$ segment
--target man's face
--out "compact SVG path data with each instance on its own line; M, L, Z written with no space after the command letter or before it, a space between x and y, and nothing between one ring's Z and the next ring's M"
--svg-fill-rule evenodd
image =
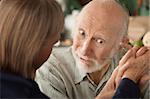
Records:
M120 25L114 22L118 20L111 19L107 16L105 18L104 15L94 16L90 16L80 15L77 22L76 27L75 34L73 42L73 50L74 50L77 57L75 57L77 61L80 65L79 66L80 69L84 69L83 71L87 73L90 73L99 70L104 66L102 65L106 65L106 63L110 62L110 61L113 56L117 51L117 47L119 46L120 38L121 37L119 32L120 30Z

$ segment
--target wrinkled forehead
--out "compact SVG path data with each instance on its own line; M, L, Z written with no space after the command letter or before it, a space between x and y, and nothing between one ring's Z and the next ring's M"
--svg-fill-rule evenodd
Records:
M91 2L93 3L90 3L84 7L77 18L77 24L76 22L77 27L90 27L90 29L94 29L90 31L95 31L101 29L101 28L104 29L112 31L122 31L120 30L124 27L123 24L124 26L125 17L125 13L121 7L120 6L120 5L114 2L108 2L112 4L103 3L105 4L103 4L95 2Z
M82 15L83 13L84 15L89 13L90 14L95 14L93 15L97 14L96 15L100 13L104 13L104 12L108 14L108 15L113 13L117 15L125 16L127 14L125 8L120 5L119 3L114 0L94 0L92 1L83 7L83 9L82 9L80 14Z

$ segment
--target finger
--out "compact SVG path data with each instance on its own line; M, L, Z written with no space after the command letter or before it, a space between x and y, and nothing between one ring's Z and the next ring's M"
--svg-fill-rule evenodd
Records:
M115 89L116 88L115 85L116 87L115 80L116 75L117 77L118 67L116 67L112 74L110 78L107 82L104 88L109 88L107 87L113 86L111 88Z
M137 57L136 56L137 51L141 48L140 47L134 46L132 49L132 53L133 57Z
M129 50L122 58L119 62L119 67L126 63L126 62L132 55L132 50Z
M111 76L109 80L108 79L108 83L110 80L110 82L114 82L118 72L118 67L116 67Z
M116 78L116 87L118 87L118 85L119 85L121 80L124 73L129 67L128 63L125 64L121 67L119 67Z
M142 47L137 51L136 56L137 57L142 55L147 51L148 51L147 47Z
M118 70L118 66L117 69L116 67L112 74L110 78L107 82L102 91L105 91L107 89L111 91L111 90L115 90L116 88L115 78L117 74Z
M116 84L115 88L117 88L118 87L120 83L122 78L121 77L117 77L115 80L115 84Z
M119 66L123 66L121 65L125 64L126 61L131 57L136 57L136 53L139 48L140 47L135 47L137 46L134 47L127 52L122 58L119 62Z
M150 67L150 51L149 50L145 52L142 56L138 57L137 56L137 61L140 62L142 62L144 64L141 66L146 65L146 67Z

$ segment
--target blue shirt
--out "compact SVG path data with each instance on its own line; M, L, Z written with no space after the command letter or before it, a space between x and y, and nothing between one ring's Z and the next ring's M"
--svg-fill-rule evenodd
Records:
M131 80L127 78L126 78L122 79L122 80L118 88L117 89L117 90L114 96L113 95L113 99L123 98L126 99L132 98L137 99L140 97L140 90L137 84L135 83Z

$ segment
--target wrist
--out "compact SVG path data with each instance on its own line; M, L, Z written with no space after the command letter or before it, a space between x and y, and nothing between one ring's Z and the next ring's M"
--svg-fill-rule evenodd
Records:
M139 82L138 81L136 78L136 77L129 75L124 75L122 78L122 79L127 78L131 80L135 83Z

